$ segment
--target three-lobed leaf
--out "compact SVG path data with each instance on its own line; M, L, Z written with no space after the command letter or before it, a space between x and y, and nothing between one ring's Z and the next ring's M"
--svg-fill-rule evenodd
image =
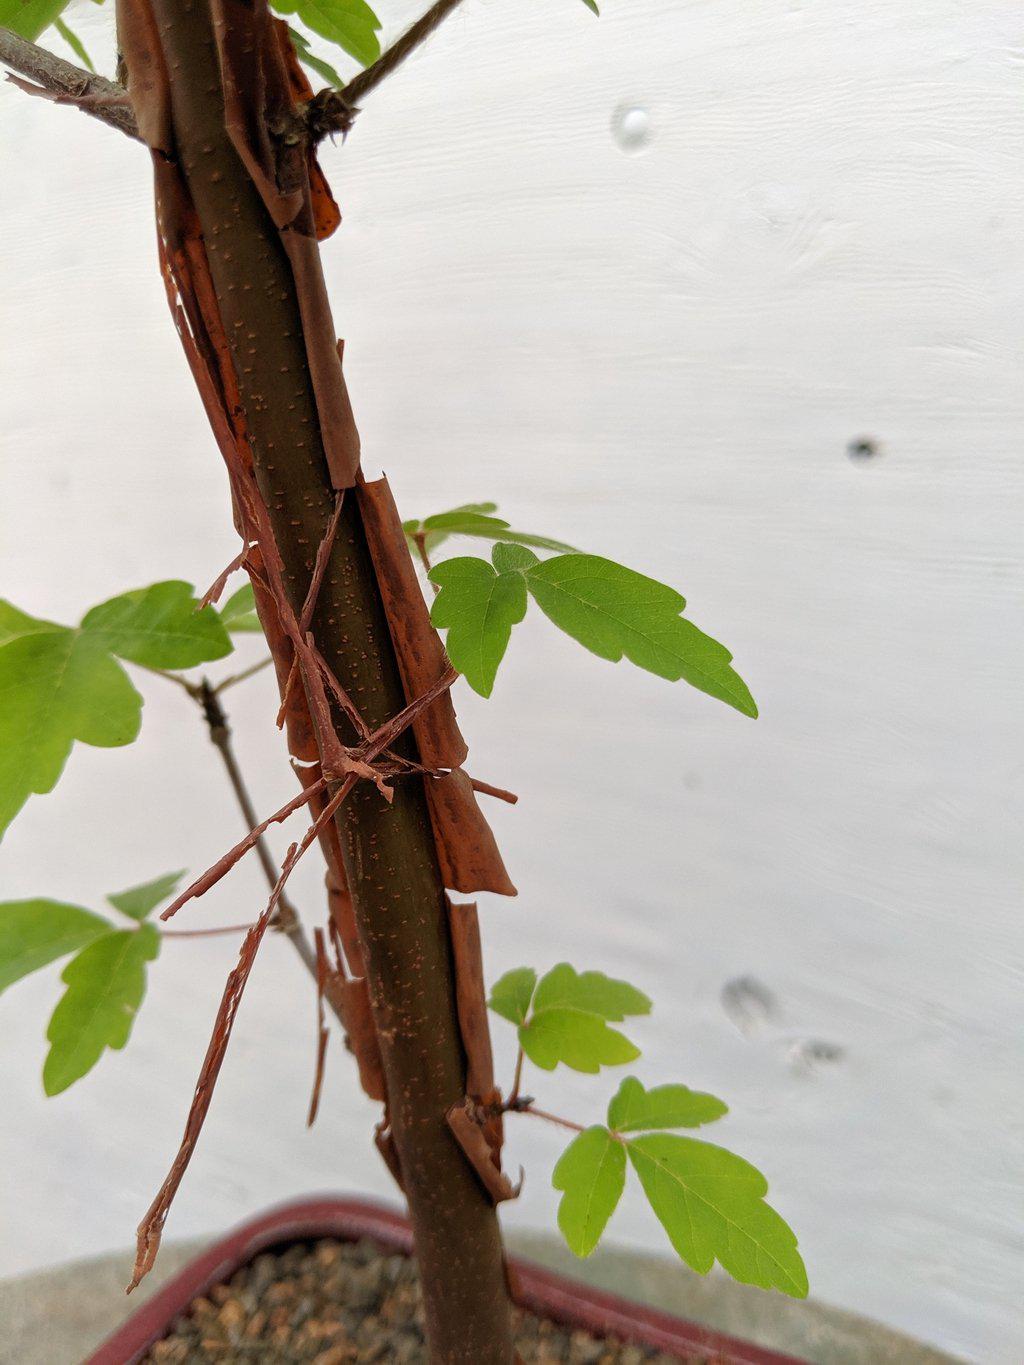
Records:
M172 580L116 597L88 611L77 629L34 618L5 602L0 602L0 835L32 793L43 794L53 789L75 740L100 747L120 747L136 739L140 726L142 700L115 656L150 667L184 668L226 655L233 645L214 608L198 610L190 585Z
M91 609L82 619L81 630L108 651L126 660L151 668L182 669L220 658L231 652L233 646L217 611L208 605L199 610L190 583L171 580L123 594Z
M55 1096L87 1073L107 1050L124 1048L146 988L146 963L158 957L161 936L152 925L143 923L136 929L113 931L96 940L76 955L61 974L67 989L56 1006L47 1031L50 1048L42 1071L46 1095Z
M123 914L138 921L144 920L160 903L169 898L177 888L184 874L183 869L162 875L150 881L107 896L108 903Z
M0 993L16 981L81 948L113 930L110 922L83 907L42 898L33 898L0 904Z
M768 1188L764 1176L745 1160L714 1144L666 1133L656 1133L628 1140L627 1151L650 1203L679 1256L698 1273L707 1274L716 1259L734 1279L767 1289L777 1289L794 1297L805 1297L808 1291L806 1271L798 1251L796 1236L776 1211L763 1200Z
M598 971L587 971L579 974L569 963L559 963L540 979L533 1001L534 1011L561 1006L567 1006L596 1014L610 1021L623 1021L627 1016L649 1014L651 1009L651 1001L645 994L625 981L609 977Z
M433 603L431 618L435 626L448 629L446 649L453 666L461 672L475 691L486 698L491 694L498 665L505 653L513 625L522 620L527 608L527 596L523 575L517 570L498 571L484 560L468 557L447 560L430 571L430 578L440 589Z
M558 964L539 979L532 967L517 968L504 974L493 986L488 1002L490 1008L517 1026L520 1045L525 1055L544 1070L552 1070L560 1063L590 1075L605 1065L619 1065L633 1060L641 1054L634 1044L619 1031L610 1027L608 1021L621 1021L629 1015L647 1014L652 1006L649 998L630 984L595 971L579 973L567 963Z
M521 541L500 540L492 549L492 564L473 556L444 561L430 570L429 579L440 589L433 603L432 622L440 629L448 628L448 656L475 690L488 697L514 625L526 616L527 592L555 625L601 658L616 662L625 657L637 666L672 681L682 680L752 717L758 710L747 686L731 666L731 653L681 615L686 600L670 587L602 557L572 552L541 561ZM432 521L439 531L458 527L465 534L498 534L497 530L472 532L467 526L499 526L497 519L476 513L454 512L413 524L424 529Z
M554 1168L551 1181L555 1189L563 1192L558 1209L558 1224L571 1251L578 1257L585 1258L595 1249L621 1197L625 1185L626 1155L624 1144L614 1138L605 1127L598 1125L584 1130L568 1146Z
M635 1060L640 1054L639 1049L619 1031L613 1028L599 1015L571 1007L559 1006L532 1012L528 1020L519 1027L519 1040L525 1054L535 1064L545 1070L552 1070L560 1063L585 1074L596 1074L602 1066L620 1065Z
M517 1026L524 1022L528 1014L537 980L537 974L532 968L525 967L509 970L493 985L488 1001L489 1008Z
M680 615L687 602L671 587L601 557L592 555L563 555L538 564L527 574L527 585L536 603L554 624L600 657L616 663L624 657L637 666L671 681L682 680L754 717L758 710L743 680L732 670L729 651Z
M619 1089L609 1102L607 1119L609 1127L620 1134L655 1129L698 1127L723 1117L728 1111L724 1102L708 1093L694 1091L681 1084L666 1084L647 1090L636 1077L627 1077L621 1083Z
M75 740L101 747L117 747L134 741L140 728L142 700L122 668L98 642L80 631L59 627L11 638L0 646L0 835L32 793L49 793L58 779Z

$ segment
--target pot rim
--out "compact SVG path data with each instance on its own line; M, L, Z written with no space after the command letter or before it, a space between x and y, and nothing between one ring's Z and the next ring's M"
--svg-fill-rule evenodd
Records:
M413 1255L413 1238L409 1222L396 1210L369 1200L322 1195L289 1201L247 1220L190 1261L88 1356L82 1365L135 1365L149 1348L166 1335L173 1321L193 1302L265 1251L284 1245L328 1237L347 1242L369 1237L390 1252ZM560 1324L670 1352L703 1354L724 1365L806 1365L797 1358L749 1343L664 1312L585 1285L512 1255L507 1260L512 1298L519 1307Z

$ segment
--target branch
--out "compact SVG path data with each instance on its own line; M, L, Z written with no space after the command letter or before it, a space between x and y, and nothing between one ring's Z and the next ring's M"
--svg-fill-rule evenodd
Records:
M0 27L0 62L29 80L9 75L9 79L23 91L62 104L70 104L136 140L142 141L126 89L122 85L91 73L20 37L9 29ZM437 0L427 12L372 64L351 80L341 91L328 88L318 93L305 108L304 117L309 138L314 145L332 133L348 133L358 109L358 102L372 91L433 33L462 0Z
M333 132L347 134L359 109L359 102L385 79L417 48L425 41L462 0L436 0L429 10L371 65L357 75L340 91L325 89L315 96L307 108L308 133L314 144Z
M0 62L29 80L8 75L8 79L27 93L40 96L57 103L74 105L86 113L136 140L141 139L125 88L117 83L87 71L24 39L9 29L0 27Z

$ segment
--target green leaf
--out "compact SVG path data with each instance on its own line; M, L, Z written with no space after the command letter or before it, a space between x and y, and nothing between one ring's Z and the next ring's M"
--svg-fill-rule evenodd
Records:
M608 1106L608 1124L614 1130L621 1133L657 1128L697 1127L721 1118L728 1112L727 1106L715 1096L702 1092L696 1092L681 1084L666 1084L647 1091L640 1081L633 1077L626 1077Z
M743 680L730 668L731 653L680 615L686 600L670 587L606 559L591 555L563 555L535 565L525 576L530 593L553 623L600 657L616 662L625 656L637 666L670 680L682 680L754 717L758 710Z
M190 585L171 580L119 596L88 611L77 630L30 617L8 603L0 601L0 836L31 794L52 791L75 740L103 748L129 744L139 734L142 700L113 654L150 667L182 668L224 656L232 648L231 641L213 607L197 611Z
M375 13L364 0L272 0L272 8L279 14L297 16L306 27L340 47L362 65L367 66L380 56L380 47L377 31L382 27Z
M421 532L424 536L424 546L428 555L449 538L449 532L440 530L427 530L423 522L418 519L402 522L403 529L410 543L410 550L415 551L414 536ZM488 515L497 511L497 504L492 502L465 504L450 511L458 513L467 512ZM444 516L449 514L439 514Z
M488 1002L489 1007L502 1017L516 1025L523 1023L527 1016L538 976L532 968L522 967L505 973L493 986Z
M543 1070L553 1070L560 1061L572 1069L588 1074L596 1074L602 1065L619 1065L634 1060L640 1055L639 1051L623 1034L613 1029L598 1015L571 1007L555 1007L533 1012L528 1021L519 1027L519 1040L525 1054Z
M51 1016L47 1037L51 1045L44 1065L43 1078L45 1093L51 1097L65 1089L95 1066L105 1048L118 1049L124 1048L146 988L145 963L158 957L161 937L153 926L145 923L136 930L113 931L84 948L66 967L61 977L68 987Z
M108 895L106 899L110 905L122 913L138 921L142 921L163 901L169 898L176 889L184 875L184 868L161 876L149 882L135 886L119 893Z
M69 0L0 0L0 26L7 27L29 41L34 41L49 27L54 23L66 7Z
M40 898L0 903L0 993L17 980L80 948L112 930L112 925L104 918L78 906Z
M621 1197L625 1185L626 1156L624 1144L618 1141L603 1126L593 1126L580 1133L569 1145L554 1168L552 1182L555 1189L563 1192L558 1211L558 1223L571 1252L584 1259L594 1251Z
M89 71L95 73L95 68L84 45L78 37L61 18L57 18L54 24L59 34L71 48Z
M254 592L251 583L246 583L231 596L220 609L220 620L229 633L258 633L263 630L256 612Z
M598 971L578 973L567 963L560 963L549 971L539 982L534 1000L534 1011L553 1007L568 1006L595 1014L611 1021L620 1021L631 1015L649 1014L652 1002L646 995L624 981L609 977Z
M83 631L37 623L38 627L0 643L0 835L32 793L45 794L54 787L75 740L101 747L114 747L131 743L139 732L142 700L119 665L94 637Z
M716 1259L734 1279L768 1289L775 1288L796 1298L807 1297L807 1275L793 1231L763 1199L768 1187L763 1175L740 1157L710 1143L660 1132L628 1141L628 1152L648 1199L678 1255L698 1273L707 1274Z
M312 51L308 42L304 36L290 25L288 31L293 46L301 63L321 77L330 87L341 88L345 82L338 72L328 63L320 58Z
M583 2L594 14L599 16L600 13L598 5L595 0L583 0Z
M498 573L509 572L524 572L539 562L537 555L530 549L522 545L499 542L492 547L491 557L494 568Z
M514 543L562 552L574 553L574 548L563 542L544 536L512 530L507 521L490 515L484 515L475 508L466 507L426 518L421 525L426 532L440 532L446 535L461 535Z
M197 610L198 604L190 584L179 581L166 581L119 596L91 609L82 620L81 627L105 648L120 657L151 668L182 669L222 657L231 652L233 647L216 610L209 606Z
M452 664L465 676L471 687L484 697L490 696L498 666L506 650L513 625L522 620L527 608L527 594L522 574L518 572L496 573L490 564L481 559L466 557L448 560L431 570L429 577L440 589L433 603L431 618L434 626L448 629L446 648Z

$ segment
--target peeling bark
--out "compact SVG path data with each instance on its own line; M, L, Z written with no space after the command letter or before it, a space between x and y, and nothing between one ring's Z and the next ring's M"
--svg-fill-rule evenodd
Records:
M344 709L326 698L312 643L338 685L373 731L399 714L407 702L357 496L344 498L305 641L298 631L320 547L336 509L336 491L356 478L358 450L320 268L314 199L307 153L275 138L275 119L287 125L294 81L274 23L261 0L120 0L118 20L138 127L154 152L166 277L187 354L228 467L239 530L252 548L246 558L282 686L292 752L305 762L319 760L338 793L333 760L361 738ZM368 781L358 781L337 814L337 845L365 971L394 1149L414 1227L432 1357L437 1361L505 1365L513 1359L502 1246L491 1201L451 1134L445 1115L465 1099L466 1076L443 878L422 777L398 775L390 805ZM404 731L388 747L403 760L419 762L415 738ZM298 657L304 706L289 700L289 680ZM332 879L341 919L344 888L338 875Z

